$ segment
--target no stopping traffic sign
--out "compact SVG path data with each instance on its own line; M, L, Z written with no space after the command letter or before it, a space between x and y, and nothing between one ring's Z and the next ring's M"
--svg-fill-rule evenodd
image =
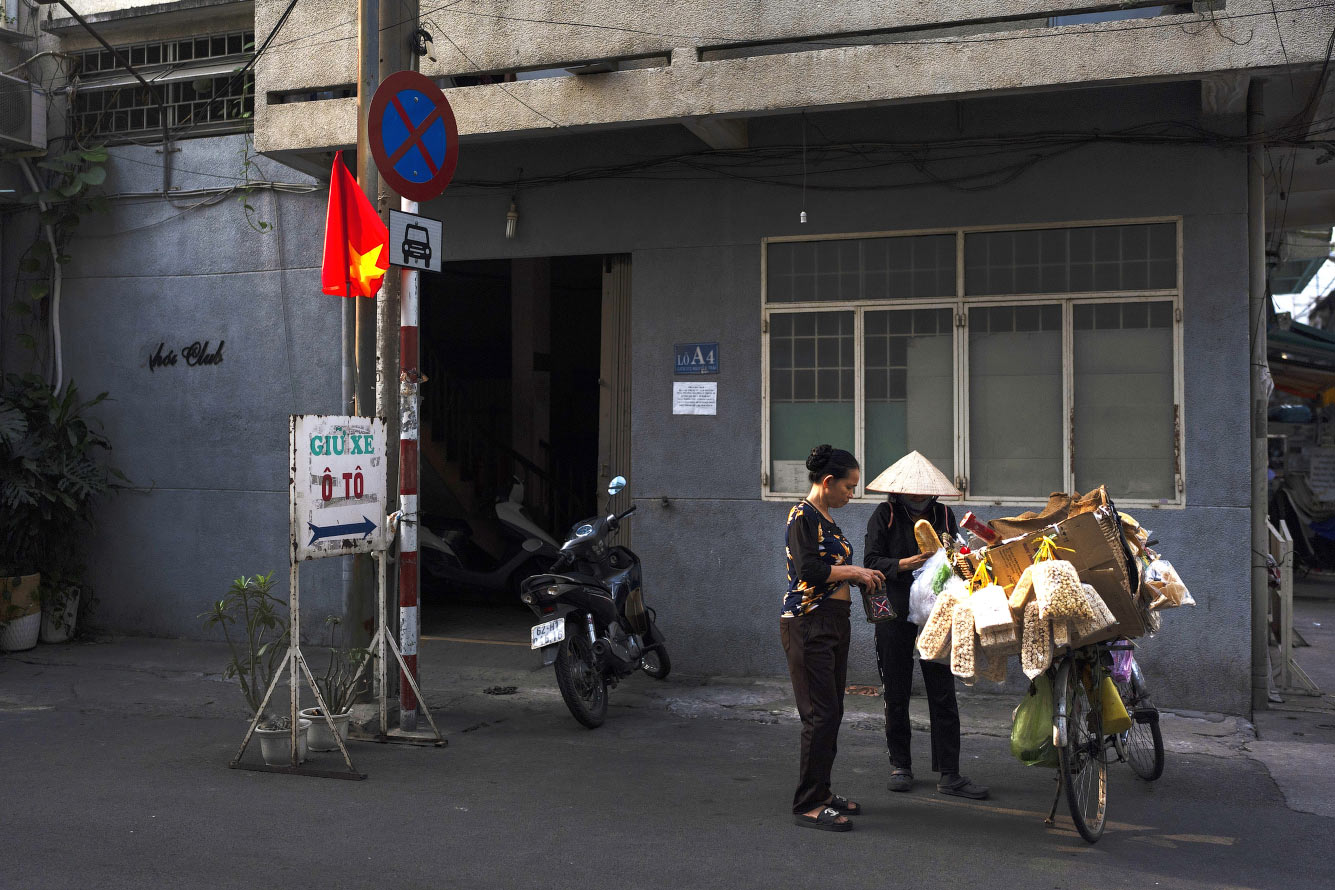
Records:
M427 201L440 195L453 176L458 161L458 136L457 125L449 103L434 82L418 72L404 71L392 74L383 81L373 96L368 118L368 137L375 164L386 184L404 197L414 201Z

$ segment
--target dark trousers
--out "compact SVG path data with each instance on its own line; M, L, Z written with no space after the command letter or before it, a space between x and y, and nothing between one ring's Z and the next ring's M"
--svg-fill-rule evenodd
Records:
M901 619L875 624L875 637L878 667L884 690L887 744L890 763L893 768L911 769L909 700L912 677L914 645L918 629L916 625ZM919 660L928 699L933 771L945 774L957 774L959 770L960 742L960 723L953 676L947 665Z
M825 803L831 796L830 779L837 748L837 738L842 718L850 638L850 603L826 599L811 612L801 617L781 619L781 635L802 727L800 777L793 805L794 814L805 813Z

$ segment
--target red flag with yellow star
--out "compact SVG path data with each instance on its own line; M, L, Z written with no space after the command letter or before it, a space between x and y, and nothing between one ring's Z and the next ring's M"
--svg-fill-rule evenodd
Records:
M388 233L379 216L343 162L340 151L335 154L330 185L322 268L322 291L326 294L348 297L357 296L374 297L389 266Z

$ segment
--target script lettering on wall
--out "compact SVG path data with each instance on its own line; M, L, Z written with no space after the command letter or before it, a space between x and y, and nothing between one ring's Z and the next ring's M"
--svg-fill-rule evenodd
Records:
M151 372L155 372L158 368L175 367L181 362L187 367L193 367L217 365L222 363L225 340L220 340L216 348L211 350L211 341L195 341L177 350L167 349L165 341L159 343L154 352L149 356L148 367Z

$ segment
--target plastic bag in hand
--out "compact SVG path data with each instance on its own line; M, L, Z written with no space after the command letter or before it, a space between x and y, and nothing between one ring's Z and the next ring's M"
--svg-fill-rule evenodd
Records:
M932 612L936 599L953 573L948 560L948 553L943 549L933 554L926 562L910 588L908 620L920 628L924 626Z

